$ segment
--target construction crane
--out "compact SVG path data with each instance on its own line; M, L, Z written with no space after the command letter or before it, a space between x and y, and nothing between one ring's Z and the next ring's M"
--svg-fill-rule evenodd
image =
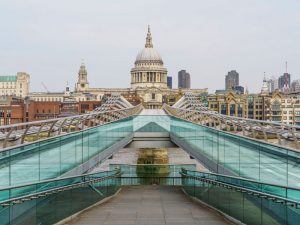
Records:
M46 91L48 94L49 92L49 91L46 85L42 82L41 83L41 84Z

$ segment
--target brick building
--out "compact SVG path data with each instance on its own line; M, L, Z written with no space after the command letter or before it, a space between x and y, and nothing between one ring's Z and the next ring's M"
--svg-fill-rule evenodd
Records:
M0 101L0 126L19 123L50 119L61 117L76 115L86 113L92 111L97 107L101 105L101 101L82 101L78 102L74 101L66 101L62 102L58 101L35 101L27 99L20 98L12 96L1 96Z

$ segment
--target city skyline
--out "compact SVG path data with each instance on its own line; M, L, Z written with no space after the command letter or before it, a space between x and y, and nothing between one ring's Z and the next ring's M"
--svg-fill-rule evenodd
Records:
M177 72L185 68L191 75L192 80L191 88L208 88L210 93L223 88L226 73L231 70L236 70L240 75L240 85L248 87L250 92L259 92L265 71L267 77L275 76L279 78L285 71L285 60L289 63L288 71L291 75L293 80L300 79L300 69L297 65L297 60L300 55L299 46L294 45L299 38L299 22L300 18L297 14L298 2L290 1L284 3L274 1L256 1L249 1L241 3L237 1L218 1L203 2L193 1L188 5L175 0L172 5L167 11L168 1L157 1L153 3L135 1L130 4L120 2L110 3L100 3L93 1L83 7L80 3L66 2L57 5L53 2L42 4L34 0L24 3L5 2L0 3L3 32L0 45L0 75L13 74L23 71L31 75L31 91L45 91L41 83L45 83L49 91L59 91L63 90L68 80L70 88L74 88L77 78L78 69L83 58L86 64L91 87L129 87L130 79L130 69L133 65L136 53L143 44L145 31L150 23L154 37L153 42L155 47L161 54L168 69L168 75L173 77L173 83L177 85ZM183 10L188 11L184 17L175 17ZM16 15L7 23L5 19L12 14ZM147 8L148 14L141 13ZM72 4L72 9L68 8L68 4Z

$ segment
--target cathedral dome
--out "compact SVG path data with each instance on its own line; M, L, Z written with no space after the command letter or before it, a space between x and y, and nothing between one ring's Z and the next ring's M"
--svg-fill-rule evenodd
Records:
M157 51L153 48L151 32L150 33L150 28L148 25L148 31L146 39L146 43L144 47L138 54L136 58L134 68L131 69L131 88L134 90L139 88L144 90L150 87L161 89L167 89L167 69L163 67L163 62L161 57ZM150 97L151 101L155 101L154 97ZM155 95L150 95L153 96Z
M141 50L138 54L136 58L135 64L140 63L149 63L147 62L154 63L158 63L163 64L162 58L161 57L157 51L153 48L151 32L150 31L150 27L148 27L148 32L147 34L145 48Z
M161 61L162 63L162 59L158 52L153 48L145 48L141 50L138 54L136 58L136 62L143 61Z

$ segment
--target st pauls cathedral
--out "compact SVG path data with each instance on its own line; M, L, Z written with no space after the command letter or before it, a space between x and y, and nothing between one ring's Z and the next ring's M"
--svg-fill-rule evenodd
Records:
M122 95L129 101L135 103L141 103L145 106L143 107L152 109L161 108L164 103L172 104L181 97L184 93L189 92L196 94L206 93L208 89L170 89L167 85L167 70L164 66L163 60L157 50L153 47L152 38L150 27L148 28L145 45L143 49L139 51L135 60L134 66L131 70L131 88L93 88L89 85L87 69L84 63L81 64L78 74L78 80L75 86L75 90L71 92L68 86L64 92L36 93L30 93L29 95L30 99L37 101L79 101L102 100L104 96L118 95Z

